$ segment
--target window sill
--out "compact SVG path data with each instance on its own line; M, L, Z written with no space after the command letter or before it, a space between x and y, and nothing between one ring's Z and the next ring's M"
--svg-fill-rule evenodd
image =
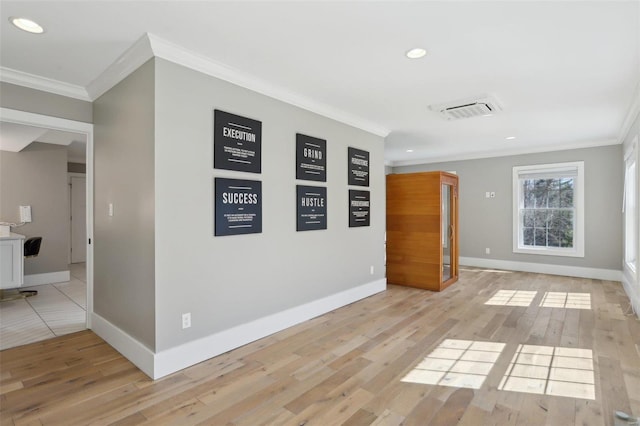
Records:
M513 249L514 253L524 254L543 255L547 256L568 257L580 257L584 258L584 251L575 249L571 250L556 249L544 248L538 248L518 247Z

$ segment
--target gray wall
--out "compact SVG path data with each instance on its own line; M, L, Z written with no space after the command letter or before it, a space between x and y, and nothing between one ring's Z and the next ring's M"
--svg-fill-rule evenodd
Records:
M33 89L4 82L0 82L0 106L6 108L46 115L61 118L90 123L93 121L92 116L92 103Z
M384 278L384 249L385 211L383 139L365 132L270 98L160 59L156 59L156 241L156 285L157 351L162 350L345 290ZM221 237L213 237L213 185L215 176L261 180L263 187L263 232L259 234ZM262 121L262 174L252 174L213 169L213 112L216 108ZM370 151L371 227L348 228L347 146L358 147ZM327 140L327 184L295 180L295 137L296 131ZM296 232L296 183L326 186L328 190L328 230ZM181 330L181 313L192 313L192 328ZM375 267L375 274L370 274L370 265Z
M94 311L98 314L153 350L155 345L154 208L154 63L150 60L94 102L94 170L95 176L94 201ZM114 216L108 216L108 203L114 204Z
M86 174L86 164L69 162L68 164L67 162L67 171L71 173L81 173Z
M29 237L42 236L43 240L39 256L25 260L25 275L56 272L68 270L69 242L70 234L68 188L67 181L67 147L41 143L32 143L20 152L0 151L0 221L20 222L19 205L32 205L32 222L12 231Z
M502 157L399 167L394 167L394 173L405 173L434 170L456 171L460 179L460 256L478 258L620 270L622 254L622 220L621 213L623 177L620 161L622 154L620 145ZM512 253L512 166L578 161L582 160L585 164L585 258L578 258ZM496 198L484 198L487 191L496 191ZM491 255L484 254L487 247L491 249Z

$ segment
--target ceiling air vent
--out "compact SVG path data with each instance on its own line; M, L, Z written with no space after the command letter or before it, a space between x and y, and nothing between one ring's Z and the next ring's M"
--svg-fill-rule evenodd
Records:
M448 120L451 120L491 115L501 110L501 109L495 98L487 95L480 96L481 97L446 103L447 104L434 105L428 106L431 110L439 113Z

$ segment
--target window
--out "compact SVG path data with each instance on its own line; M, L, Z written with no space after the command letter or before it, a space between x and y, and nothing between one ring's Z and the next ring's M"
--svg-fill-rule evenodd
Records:
M625 156L625 172L624 203L623 207L625 228L625 244L624 249L625 265L635 276L637 267L638 235L638 189L637 152L637 136Z
M514 207L513 252L520 253L580 257L584 257L584 162L579 162L513 167L513 191Z

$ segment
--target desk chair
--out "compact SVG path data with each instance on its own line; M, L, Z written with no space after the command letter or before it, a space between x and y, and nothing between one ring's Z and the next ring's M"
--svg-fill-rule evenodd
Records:
M17 289L12 289L10 290L0 290L0 302L21 299L37 295L37 290L26 290L22 291ZM24 241L24 257L25 259L37 257L39 253L42 241L42 237L31 237Z

